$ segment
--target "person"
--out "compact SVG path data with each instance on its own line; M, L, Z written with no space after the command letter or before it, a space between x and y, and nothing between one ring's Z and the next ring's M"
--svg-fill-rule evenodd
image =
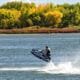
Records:
M48 59L49 57L49 60L51 60L51 56L50 52L51 54L50 47L49 49L47 45L45 48L46 55Z

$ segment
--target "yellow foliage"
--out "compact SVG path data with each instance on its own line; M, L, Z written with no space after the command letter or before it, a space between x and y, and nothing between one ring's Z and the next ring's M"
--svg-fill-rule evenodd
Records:
M29 14L37 13L36 12L36 8L33 7L29 9Z
M45 16L47 16L51 15L55 17L56 18L63 17L63 14L59 11L50 11L46 13Z
M61 21L62 16L63 18L63 14L59 11L50 11L46 13L45 14L46 19L51 21L51 22L58 23L62 22ZM50 20L54 20L52 21Z
M0 14L1 14L7 18L9 19L10 18L18 19L21 15L21 12L17 10L13 9L12 10L6 9L0 9Z
M63 16L63 14L59 11L54 11L53 14L55 18L62 18Z
M37 11L43 11L44 9L44 5L40 4L37 8Z

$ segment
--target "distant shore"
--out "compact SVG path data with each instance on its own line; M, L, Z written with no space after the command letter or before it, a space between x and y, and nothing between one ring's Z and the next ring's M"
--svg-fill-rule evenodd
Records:
M0 29L0 34L27 34L40 33L75 33L79 32L79 30L74 28L34 28L28 27L30 28L26 28L14 29Z

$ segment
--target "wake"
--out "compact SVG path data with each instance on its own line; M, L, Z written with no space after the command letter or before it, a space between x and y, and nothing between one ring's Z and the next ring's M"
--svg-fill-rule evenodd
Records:
M44 72L48 73L52 73L53 75L53 73L58 74L62 73L63 74L80 74L80 68L77 68L73 66L71 62L61 63L57 64L59 65L54 65L54 63L52 61L46 65L43 69Z
M55 74L62 74L60 73L65 74L80 74L80 68L77 68L73 66L71 62L61 63L60 63L56 65L54 65L54 64L51 60L48 64L43 67L20 67L6 68L0 68L0 71L37 71L46 73Z

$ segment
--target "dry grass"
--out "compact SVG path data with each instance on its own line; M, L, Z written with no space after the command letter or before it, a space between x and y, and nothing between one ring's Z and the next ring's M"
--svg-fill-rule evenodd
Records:
M69 33L78 32L78 30L74 28L38 28L28 27L30 28L26 28L16 29L0 29L0 33L9 34L14 34L27 33L28 34L29 33L33 34L31 33Z

